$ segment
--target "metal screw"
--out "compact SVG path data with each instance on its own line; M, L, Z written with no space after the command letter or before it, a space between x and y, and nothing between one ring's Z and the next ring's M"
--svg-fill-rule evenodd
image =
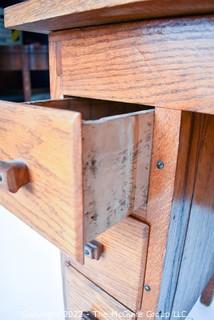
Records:
M157 168L159 169L163 169L164 167L164 162L162 160L158 160L156 164Z
M89 250L85 249L84 252L85 257L86 256L89 256L90 254Z
M148 285L144 285L144 287L145 291L150 292L151 291L151 287Z
M71 267L72 266L70 261L68 259L67 261L66 259L65 264L67 267Z

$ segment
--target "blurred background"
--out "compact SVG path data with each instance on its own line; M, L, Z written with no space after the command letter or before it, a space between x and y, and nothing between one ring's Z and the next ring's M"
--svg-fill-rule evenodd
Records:
M3 10L5 7L24 1L16 0L5 0L0 2L0 100L17 101L17 102L35 100L49 99L49 84L48 61L48 39L47 35L44 35L27 32L22 32L15 30L9 30L4 28L4 15Z
M2 206L0 206L0 249L1 253L0 260L0 319L11 320L11 319L22 320L28 320L32 319L37 320L64 320L64 309L61 270L60 253L57 248L34 231ZM4 19L3 8L24 1L17 1L13 0L7 1L0 1L0 100L16 101L18 102L25 101L49 99L48 52L48 40L46 35L37 34L12 30L8 30L4 28Z

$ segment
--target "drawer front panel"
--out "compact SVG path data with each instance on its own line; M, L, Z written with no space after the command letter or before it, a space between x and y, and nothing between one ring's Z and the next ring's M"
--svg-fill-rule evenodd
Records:
M141 300L143 283L146 260L149 231L149 226L130 217L127 217L104 233L97 237L97 239L104 247L104 252L99 260L93 260L87 257L85 260L85 265L83 266L77 263L72 259L64 257L68 264L69 262L82 273L95 283L117 299L119 301L134 311L136 311L140 305Z
M65 279L64 284L64 295L66 300L65 304L67 315L67 319L81 319L82 312L89 312L96 317L97 320L113 320L122 319L120 320L130 319L135 320L135 314L133 313L118 302L91 282L77 271L71 267L66 267L64 275Z
M45 108L22 104L8 103L1 101L0 106L0 161L17 160L24 161L29 169L30 181L32 182L20 188L17 193L12 193L0 187L0 200L3 205L32 227L37 230L61 249L66 252L81 260L83 249L83 213L81 197L82 193L81 152L81 131L80 114L73 112L64 110Z

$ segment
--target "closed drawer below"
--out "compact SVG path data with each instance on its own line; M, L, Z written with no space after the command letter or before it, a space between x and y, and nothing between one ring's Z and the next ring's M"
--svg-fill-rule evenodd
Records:
M152 141L152 132L154 111L144 106L76 98L70 98L56 101L44 101L31 104L23 104L4 102L0 102L0 199L2 204L64 251L82 263L84 254L84 244L103 232L132 212L146 206Z
M135 314L118 302L112 297L99 288L82 275L77 271L71 267L67 267L65 271L65 277L66 281L64 282L65 296L65 301L66 319L82 319L83 312L87 312L94 316L98 320L115 320L122 319L120 320L130 319L135 320ZM93 320L95 319L92 316L91 318Z
M85 264L81 265L71 258L64 256L65 269L69 263L100 287L106 291L112 296L132 310L135 311L139 310L141 302L145 267L146 263L148 239L149 235L149 226L131 217L127 217L117 224L97 237L97 240L103 245L104 249L103 253L99 260L92 260L89 256L85 260Z

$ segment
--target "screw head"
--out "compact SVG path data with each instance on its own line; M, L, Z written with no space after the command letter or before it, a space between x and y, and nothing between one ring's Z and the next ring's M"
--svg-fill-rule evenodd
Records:
M65 263L66 267L71 267L72 266L70 260L66 260Z
M159 169L163 169L164 167L164 162L162 160L158 160L156 164L157 168Z
M87 249L84 250L84 255L87 256L91 255L90 254L89 250Z
M144 285L144 287L145 291L150 292L151 291L151 287L148 285Z

